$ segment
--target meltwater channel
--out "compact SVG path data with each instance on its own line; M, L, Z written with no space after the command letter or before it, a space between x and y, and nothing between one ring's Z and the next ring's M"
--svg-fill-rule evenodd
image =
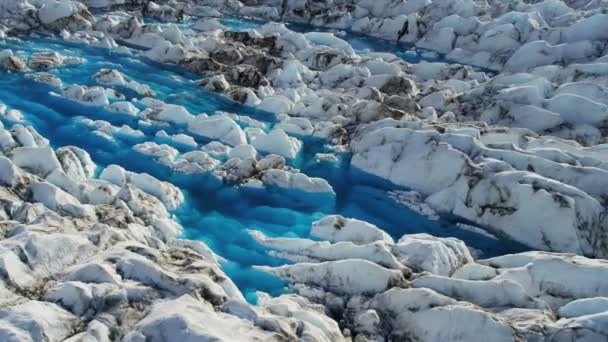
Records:
M61 89L35 82L19 74L1 72L0 77L0 102L23 113L27 123L51 141L53 147L75 145L88 151L100 169L111 164L118 164L131 171L148 173L160 179L174 183L182 189L186 196L186 203L173 213L185 229L185 237L204 241L226 261L221 265L250 301L255 302L255 291L261 290L275 295L283 292L284 282L254 269L252 265L279 265L287 262L271 256L249 236L247 229L260 230L269 236L308 237L312 222L328 214L339 214L368 221L381 227L397 239L404 234L425 232L438 236L453 236L461 239L486 257L524 250L522 246L489 237L483 234L458 228L453 220L446 218L431 220L395 202L388 196L381 182L350 169L348 154L342 155L340 164L327 165L315 161L314 154L325 151L326 147L323 141L301 138L305 144L301 155L290 163L308 175L326 179L337 193L335 203L320 202L313 198L300 197L297 201L279 194L260 195L232 185L216 185L203 175L176 175L168 168L132 150L133 145L147 141L168 144L183 152L188 152L193 148L154 136L161 128L171 134L186 132L184 127L159 127L140 125L135 117L108 112L101 107L85 106L64 99L57 95ZM150 86L156 93L157 98L168 103L184 106L192 113L207 113L211 115L219 111L232 113L252 118L268 131L274 123L273 115L247 108L224 97L203 90L196 84L197 77L175 67L159 64L138 56L113 53L107 50L75 44L52 38L32 38L27 40L9 39L0 42L0 50L10 49L26 57L36 52L57 51L66 56L83 58L83 63L50 71L62 80L64 86L74 84L96 86L92 76L101 69L117 69L130 79ZM404 50L403 46L344 32L340 37L350 43L358 51L394 52L412 64L425 59L412 50ZM82 121L86 119L104 120L118 127L125 125L144 132L143 136L115 134L110 137L96 134ZM262 22L236 18L222 19L223 24L235 30L253 29ZM117 87L128 100L138 96L134 92ZM304 26L292 25L292 29L302 32L313 28ZM4 120L5 127L11 127L13 123ZM199 145L210 142L197 138Z

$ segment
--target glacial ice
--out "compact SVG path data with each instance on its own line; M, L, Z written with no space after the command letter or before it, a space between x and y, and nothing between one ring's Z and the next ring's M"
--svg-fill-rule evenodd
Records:
M462 1L285 1L0 0L0 229L0 341L143 341L170 340L441 341L604 340L608 335L608 289L606 285L608 245L606 124L608 116L608 21L603 1L482 2Z

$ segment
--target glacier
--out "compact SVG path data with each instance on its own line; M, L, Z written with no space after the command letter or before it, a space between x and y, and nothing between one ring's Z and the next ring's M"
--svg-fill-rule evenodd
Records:
M606 154L608 19L604 1L555 1L506 3L491 1L283 1L0 0L0 181L2 196L0 255L0 341L247 341L251 340L310 341L529 341L601 340L607 337L608 194Z

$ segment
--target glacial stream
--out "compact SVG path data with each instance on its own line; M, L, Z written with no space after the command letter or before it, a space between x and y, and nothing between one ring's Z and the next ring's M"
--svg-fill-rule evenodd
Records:
M404 234L425 232L438 236L452 236L462 239L480 255L486 257L521 251L521 246L457 227L454 222L446 218L432 220L396 202L389 197L380 182L349 169L349 155L342 155L338 164L316 162L315 155L326 150L324 142L301 138L305 146L299 157L290 163L308 175L325 178L337 193L335 204L301 196L296 200L272 193L263 195L233 186L212 184L208 178L200 175L179 175L148 157L133 151L132 146L149 140L171 145L181 152L189 152L192 148L154 135L163 128L168 134L185 133L185 127L159 127L142 125L134 117L109 112L100 107L85 106L64 99L53 93L60 93L61 89L35 82L18 73L0 73L0 102L23 113L27 124L31 125L50 141L53 147L75 145L88 151L101 170L105 165L118 164L133 172L145 172L179 186L186 195L186 203L173 213L185 229L185 237L205 241L212 249L226 260L223 264L224 270L233 279L249 300L255 301L255 290L279 294L285 285L280 280L253 269L251 265L279 265L287 261L272 257L248 235L247 229L260 230L270 236L308 237L311 223L328 214L339 214L368 221L384 229L396 239ZM92 76L101 69L117 69L133 80L150 86L156 93L156 98L168 103L185 106L191 113L229 112L255 119L251 122L269 130L276 121L272 115L244 107L228 99L201 89L196 82L197 77L176 68L151 62L139 56L112 53L107 50L72 44L54 38L37 38L26 40L0 40L0 50L9 48L24 56L43 51L56 51L66 56L83 58L85 62L49 71L63 80L63 86L74 84L93 86L97 84ZM409 62L419 62L422 58L412 51L402 51L401 47L369 38L346 34L340 37L352 44L356 50L396 51ZM118 132L110 137L96 134L83 122L84 118L95 120L105 120L118 127L126 125L144 132L143 136L135 137ZM223 23L233 29L255 28L256 22L236 19L224 19ZM130 90L119 88L115 89L124 94L128 100L138 96ZM197 143L201 146L209 142L198 138ZM15 123L4 121L5 127L10 127Z

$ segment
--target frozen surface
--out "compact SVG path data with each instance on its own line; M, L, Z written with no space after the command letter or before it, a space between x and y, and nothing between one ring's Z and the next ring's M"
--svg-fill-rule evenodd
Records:
M606 338L608 227L608 163L606 125L608 119L607 18L602 1L519 3L448 1L348 1L340 6L328 1L242 2L236 1L0 0L0 230L4 234L0 244L0 340L37 341L251 340L364 341L408 340L437 341L601 340Z

